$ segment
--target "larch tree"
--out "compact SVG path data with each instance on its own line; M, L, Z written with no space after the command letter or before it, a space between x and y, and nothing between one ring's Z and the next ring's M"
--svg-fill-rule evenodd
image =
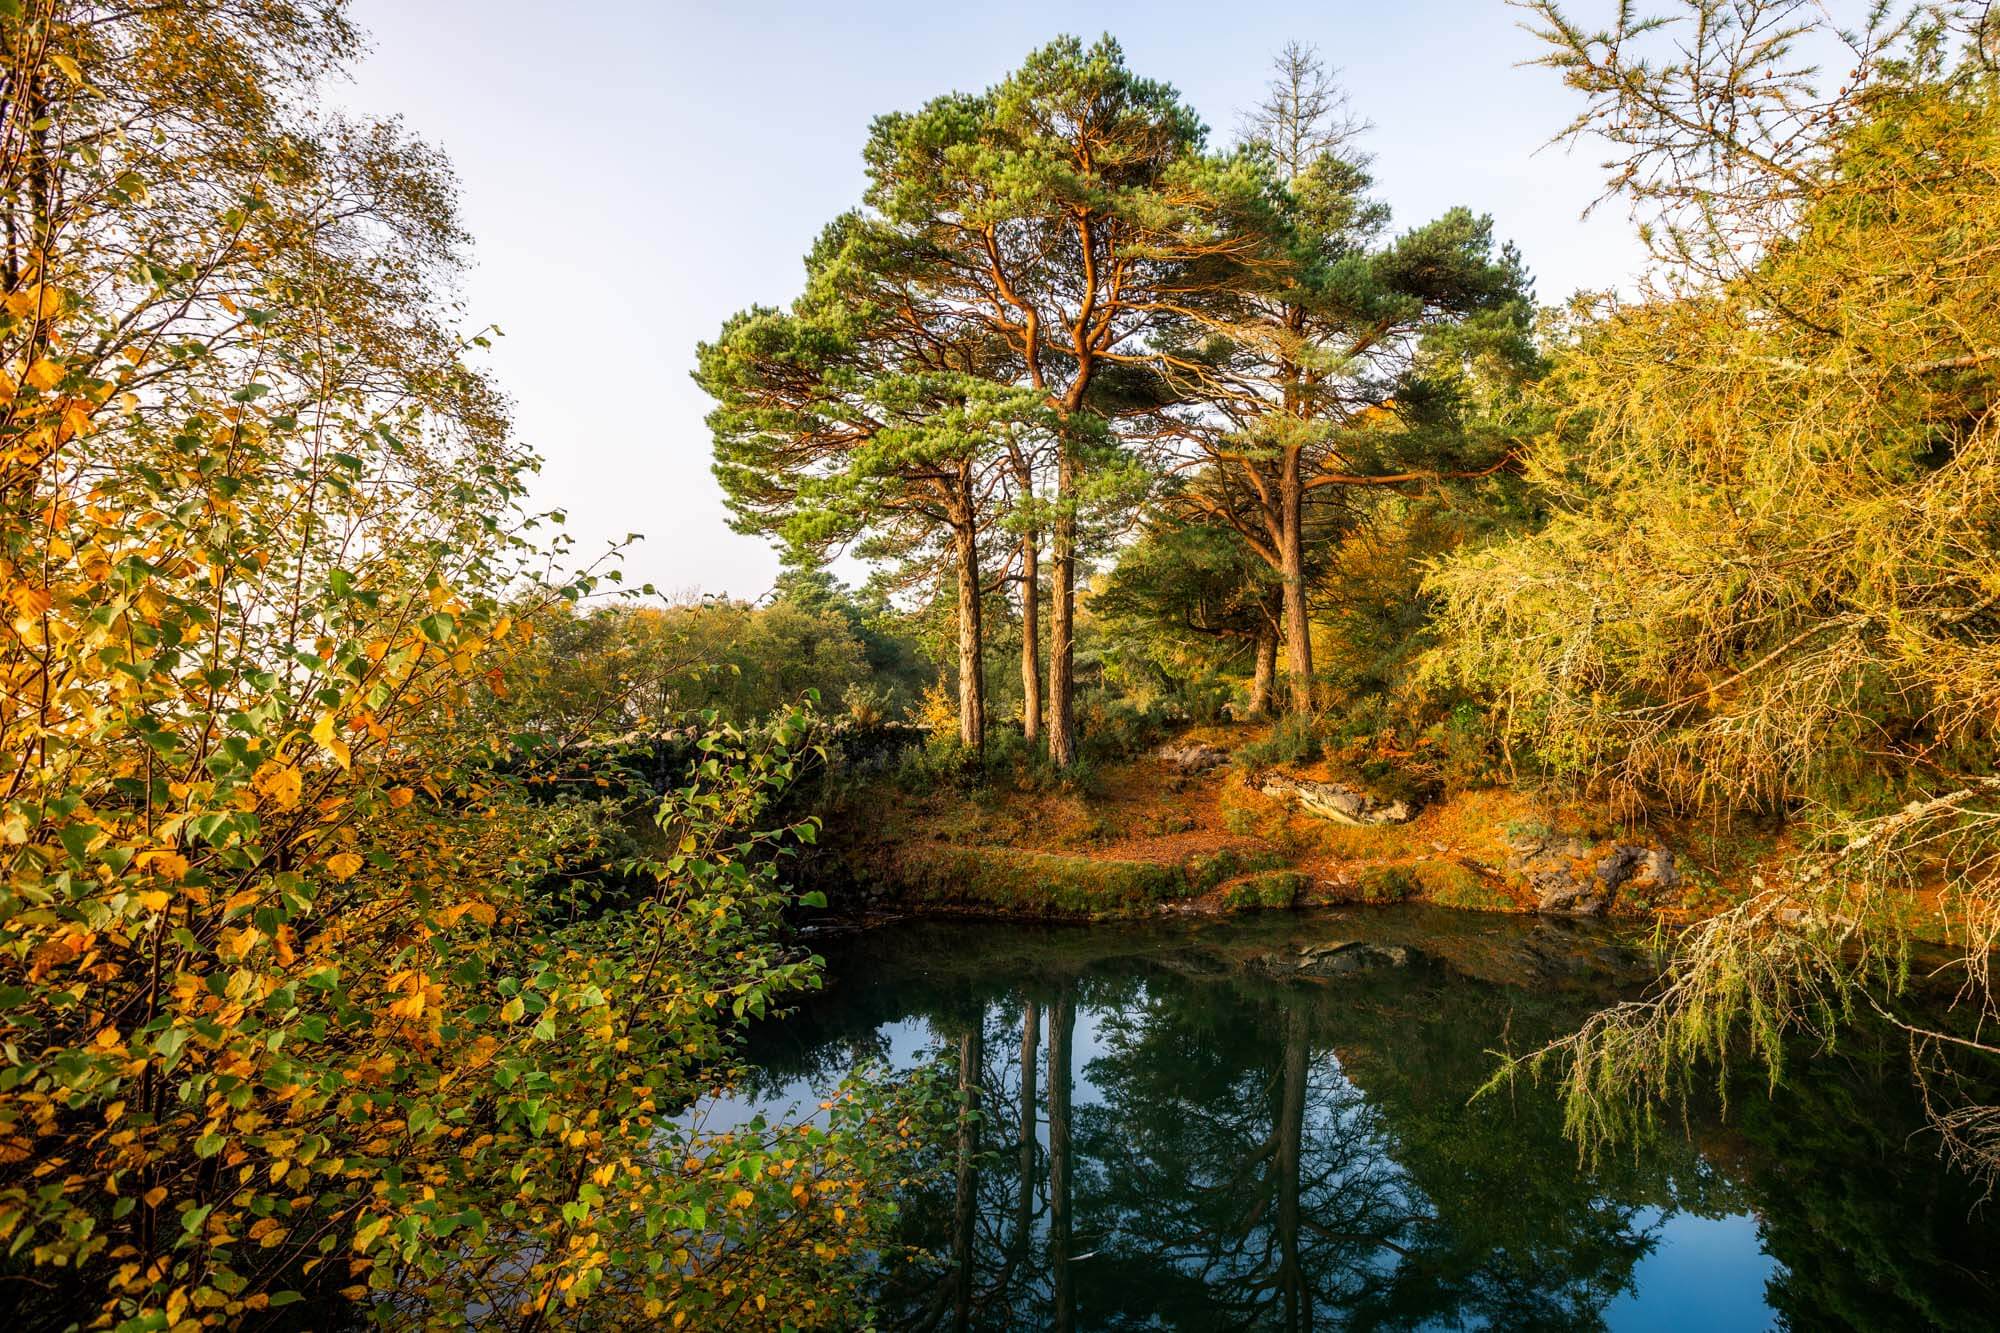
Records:
M2000 939L2000 430L2000 188L2000 82L1978 48L1977 5L1876 12L1857 30L1779 0L1680 0L1647 20L1625 11L1604 31L1582 27L1556 2L1532 4L1548 65L1588 102L1571 131L1611 145L1612 188L1631 202L1657 259L1641 299L1582 306L1544 389L1559 417L1528 454L1527 474L1552 500L1540 531L1448 560L1432 577L1444 643L1436 665L1508 699L1507 723L1551 771L1629 807L1669 805L1717 819L1757 809L1810 821L1797 853L1763 870L1742 900L1678 937L1663 980L1644 1000L1612 1007L1537 1058L1561 1063L1571 1128L1593 1138L1645 1124L1700 1064L1718 1068L1747 1048L1777 1071L1792 1033L1827 1042L1858 1013L1902 1026L1945 1148L1989 1180L2000 1175L2000 1108L1949 1077L1953 1062L1994 1060L1992 954ZM1907 1002L1912 932L1950 943L1956 956L1922 970L1956 978L1967 1022L1941 1022Z

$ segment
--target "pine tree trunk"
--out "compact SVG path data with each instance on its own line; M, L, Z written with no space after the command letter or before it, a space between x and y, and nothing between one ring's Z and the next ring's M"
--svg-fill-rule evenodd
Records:
M960 741L969 750L984 751L985 701L983 674L983 634L977 540L971 499L969 469L962 469L958 480L961 504L953 515L954 543L958 575L958 668Z
M1287 666L1290 679L1290 708L1295 713L1309 713L1313 707L1313 669L1303 552L1303 494L1300 454L1296 448L1285 449L1280 480L1280 551Z
M1312 1327L1311 1286L1306 1277L1302 1256L1302 1223L1301 1176L1303 1164L1303 1131L1307 1094L1307 1074L1310 1056L1303 1023L1296 1009L1287 1015L1282 1096L1278 1116L1278 1150L1275 1163L1277 1203L1275 1226L1279 1243L1280 1261L1277 1282L1283 1300L1284 1326L1288 1333Z
M1039 533L1030 529L1021 538L1022 580L1022 644L1021 671L1023 694L1023 724L1025 737L1030 746L1039 743L1043 727L1043 702L1041 665L1039 573Z
M1078 468L1068 443L1064 440L1058 474L1058 511L1054 522L1052 561L1051 647L1047 717L1048 752L1051 762L1061 769L1074 764L1077 741L1074 716L1074 639L1076 540L1075 492Z
M1267 716L1272 712L1278 648L1278 635L1274 627L1267 625L1259 628L1254 647L1254 672L1251 685L1249 711L1252 716Z
M1070 1136L1071 1122L1071 1046L1075 1013L1067 987L1059 993L1049 1013L1048 1078L1049 1170L1049 1244L1054 1329L1059 1333L1072 1333L1076 1316L1070 1254L1072 1237Z
M955 1328L969 1328L974 1296L974 1235L977 1212L977 1180L980 1074L983 1064L983 1010L960 1040L958 1088L960 1104L957 1144L952 1258L953 1264Z

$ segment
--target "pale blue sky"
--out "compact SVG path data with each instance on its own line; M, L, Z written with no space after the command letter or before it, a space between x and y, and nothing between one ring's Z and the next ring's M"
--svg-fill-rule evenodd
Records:
M753 597L768 589L778 563L763 541L731 534L709 464L705 398L688 379L694 345L744 305L787 303L798 291L803 253L826 220L857 202L863 181L859 153L873 115L994 82L1035 46L1062 32L1116 34L1138 72L1176 84L1223 142L1262 90L1272 54L1290 38L1314 43L1338 67L1371 131L1379 189L1404 226L1461 203L1494 215L1500 236L1519 242L1546 302L1579 288L1624 285L1639 262L1629 223L1615 204L1581 221L1602 177L1592 150L1538 149L1578 108L1550 72L1518 67L1537 47L1502 0L1324 0L1316 4L1008 4L972 8L904 3L694 5L613 0L354 0L374 50L341 99L375 114L397 113L454 159L476 248L463 295L470 319L504 329L490 364L516 403L520 435L548 459L535 498L566 509L582 549L637 531L647 535L625 562L629 581ZM1606 5L1577 0L1585 16Z

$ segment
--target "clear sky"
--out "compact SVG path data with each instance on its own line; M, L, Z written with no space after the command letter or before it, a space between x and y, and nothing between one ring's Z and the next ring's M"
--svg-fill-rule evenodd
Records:
M694 346L744 305L788 303L802 284L802 255L825 221L857 202L864 183L859 154L873 115L994 83L1034 47L1063 32L1117 35L1137 72L1175 84L1223 142L1262 92L1272 55L1291 38L1313 43L1337 67L1370 131L1379 192L1406 226L1460 203L1493 215L1500 235L1520 244L1545 302L1584 287L1622 286L1636 270L1639 249L1617 204L1581 220L1603 177L1592 149L1541 148L1579 107L1550 71L1518 67L1537 47L1502 0L1318 0L1314 3L953 4L643 3L638 0L354 0L373 51L339 99L374 115L399 114L455 161L475 251L462 294L470 320L504 330L489 365L515 402L519 434L547 460L535 498L567 511L581 550L639 531L647 537L624 562L629 582L753 597L767 590L779 566L764 541L731 533L709 463L705 398L689 379ZM1577 0L1586 17L1605 5Z

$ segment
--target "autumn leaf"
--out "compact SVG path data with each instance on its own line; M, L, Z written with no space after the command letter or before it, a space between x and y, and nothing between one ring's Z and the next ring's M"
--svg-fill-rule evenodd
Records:
M144 853L140 860L141 865L166 878L179 879L187 874L190 863L186 857L173 849L156 849Z
M331 712L320 715L311 729L310 736L316 743L336 760L344 770L350 767L351 752L347 743L336 734L337 720Z
M302 776L296 768L285 763L261 769L255 780L257 787L282 810L290 810L298 805L302 793Z

